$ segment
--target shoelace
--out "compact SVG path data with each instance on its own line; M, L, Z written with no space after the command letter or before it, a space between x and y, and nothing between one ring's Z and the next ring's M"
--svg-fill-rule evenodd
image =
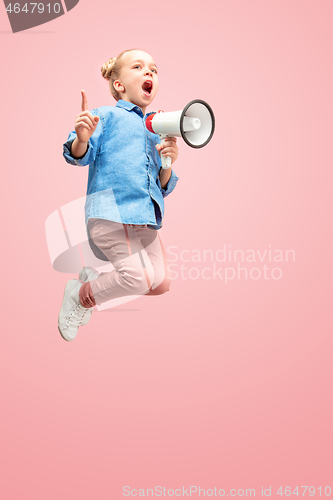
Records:
M79 302L70 314L65 323L65 327L68 327L70 323L78 327L81 326L83 319L90 309L86 308L83 307L80 302Z

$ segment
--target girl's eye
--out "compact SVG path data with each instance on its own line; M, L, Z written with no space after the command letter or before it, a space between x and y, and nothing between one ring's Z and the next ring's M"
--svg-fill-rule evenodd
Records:
M156 69L152 69L152 71L154 71L157 75L157 70Z
M140 65L135 65L134 68L141 67Z

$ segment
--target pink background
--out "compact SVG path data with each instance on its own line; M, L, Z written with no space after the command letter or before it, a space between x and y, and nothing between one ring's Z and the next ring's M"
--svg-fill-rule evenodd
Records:
M1 470L0 497L5 500L122 499L124 485L133 489L194 487L234 489L256 488L256 496L271 485L273 499L279 487L311 486L318 487L333 486L332 461L332 153L332 1L259 0L218 1L118 2L82 0L72 11L50 23L13 35L3 6L0 27L1 47L2 230L1 427ZM150 52L159 67L160 90L149 110L180 110L193 98L205 99L213 108L217 122L214 138L204 149L194 150L178 139L180 155L173 167L180 179L174 192L166 200L166 214L160 235L165 247L179 254L178 265L212 269L213 263L179 262L182 249L187 259L195 250L241 249L295 251L295 261L265 264L282 269L281 279L209 279L174 279L168 294L143 298L95 314L71 344L59 337L57 319L66 281L76 276L53 271L46 243L45 221L52 212L85 194L88 169L71 166L64 161L61 151L80 109L80 88L87 92L89 108L116 104L100 71L103 62L134 46ZM242 263L249 270L264 265L259 261Z

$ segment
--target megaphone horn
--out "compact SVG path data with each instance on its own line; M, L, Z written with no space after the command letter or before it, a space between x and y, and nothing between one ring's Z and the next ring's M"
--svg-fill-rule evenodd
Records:
M167 137L177 136L182 137L185 142L190 146L194 148L201 148L208 144L212 137L215 129L215 118L212 109L205 101L197 99L188 103L183 110L172 112L166 112L160 111L157 113L149 115L146 120L146 126L149 131L160 135L161 140ZM161 155L163 169L171 167L171 157L166 157Z

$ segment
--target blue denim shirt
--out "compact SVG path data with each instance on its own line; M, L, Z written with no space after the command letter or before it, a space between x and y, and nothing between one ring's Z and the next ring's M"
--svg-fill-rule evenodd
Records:
M119 100L115 106L104 106L91 110L92 115L101 117L98 124L88 143L88 148L83 157L75 159L71 154L71 145L76 137L75 131L70 132L68 139L63 145L63 155L67 163L79 166L89 165L89 170L87 192L85 207L85 218L86 226L90 218L99 218L127 224L134 224L145 225L156 230L161 228L164 214L164 198L172 192L179 178L175 174L172 170L166 189L162 189L159 177L161 166L161 160L155 146L161 142L159 136L148 131L145 125L145 118L154 112L147 113L144 117L140 107L128 101Z

